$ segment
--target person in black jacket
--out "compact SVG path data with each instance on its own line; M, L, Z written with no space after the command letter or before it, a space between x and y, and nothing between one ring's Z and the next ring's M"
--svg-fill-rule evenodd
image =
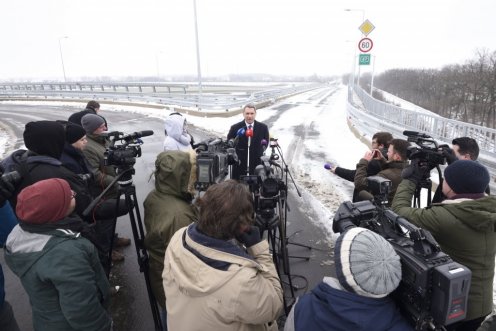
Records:
M82 175L89 174L90 172L89 166L82 152L85 147L87 143L86 132L81 126L68 122L65 127L66 133L66 140L62 154L60 159L63 165L74 173Z
M447 164L449 165L458 160L468 160L477 161L479 154L479 147L477 142L475 139L468 137L459 137L452 140L452 146L451 150L447 145L439 146L447 148L442 148L443 155L445 156ZM432 199L432 203L437 203L441 202L447 198L443 193L442 190L443 179L441 179ZM491 193L488 185L484 193L490 194Z
M87 103L86 108L82 111L77 112L71 115L68 119L69 122L82 126L82 125L81 121L83 116L87 114L97 114L100 116L99 114L100 110L100 105L96 100L92 100ZM101 117L104 118L105 124L107 127L107 122L103 116Z
M226 139L238 139L236 147L236 152L239 159L239 163L232 166L231 178L239 180L241 175L254 174L255 167L261 163L260 158L264 154L264 149L262 145L262 139L269 143L269 131L267 125L257 121L255 121L256 113L256 107L252 104L248 104L244 106L243 113L244 120L231 126L231 127ZM245 134L239 136L238 133L240 129L245 129ZM250 140L247 135L251 128L253 135ZM249 155L249 169L248 166L248 153ZM249 142L251 146L247 146Z

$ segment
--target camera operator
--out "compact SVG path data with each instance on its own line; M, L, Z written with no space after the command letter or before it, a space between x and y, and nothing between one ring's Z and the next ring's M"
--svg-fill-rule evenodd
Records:
M104 166L104 158L106 150L109 145L109 141L102 133L107 131L105 120L101 116L93 114L87 114L82 117L82 126L86 132L88 142L86 146L82 151L87 160L93 174L97 187L96 191L92 192L95 196L101 193L107 186L111 184L117 175L114 166ZM102 222L97 222L98 232L101 236L102 246L110 250L110 243L114 235L113 230L115 226L113 221L107 220ZM119 237L116 233L112 243L116 247L122 247L129 246L131 242L130 238ZM113 199L117 197L118 191L118 187L116 183L105 195L104 199ZM116 250L112 250L112 261L117 262L124 260L124 255L120 252ZM125 203L118 203L122 206L125 206Z
M477 161L479 154L479 147L475 139L468 137L461 137L453 139L451 149L446 145L440 146L448 164L448 165L458 160L470 160ZM432 198L432 203L436 203L441 202L446 198L442 192L442 178ZM489 185L485 191L488 194L490 194Z
M392 185L389 194L388 201L388 205L390 205L396 192L396 189L402 179L401 174L402 170L408 165L407 156L407 149L410 144L408 141L401 139L393 139L390 143L387 154L388 162L379 150L374 150L367 152L357 165L354 182L355 188L359 193L359 200L374 198L370 194L367 177L368 177L367 168L370 161L375 159L381 161L381 171L376 174L392 181Z
M276 320L283 311L283 291L269 249L268 241L262 239L258 228L253 225L253 203L251 194L246 185L233 180L229 180L210 186L202 197L198 198L196 203L199 208L199 221L176 232L169 243L164 262L163 283L166 297L174 299L166 300L168 329L175 330L278 330ZM246 247L247 252L234 242L235 238Z
M197 210L191 203L191 196L188 190L188 185L191 165L188 153L180 151L167 151L159 154L155 162L155 189L148 194L144 202L144 221L146 232L144 243L150 258L149 266L150 280L153 293L161 309L162 325L166 327L165 295L162 278L165 252L174 233L181 228L189 225L197 219Z
M76 206L75 194L71 189L67 181L57 178L38 181L19 192L16 210L20 223L16 225L8 237L5 250L5 259L9 267L20 279L29 297L32 308L33 330L91 330L98 331L111 330L112 319L106 309L109 303L109 284L98 258L97 249L79 230L84 228L85 223L73 212Z
M409 220L410 222L431 232L443 251L455 261L468 267L472 272L466 319L448 326L446 330L462 330L466 331L475 330L492 310L493 304L492 293L495 264L496 242L496 198L492 196L485 196L484 191L488 184L490 179L488 171L485 167L477 162L469 160L459 160L454 162L445 169L442 190L447 199L438 204L433 204L427 208L412 208L411 203L417 183L430 176L430 168L421 160L415 159L409 167L404 170L402 175L404 179L400 184L392 204L393 211Z
M255 173L255 167L261 163L260 158L263 155L264 151L262 144L262 140L269 141L269 131L267 125L264 124L255 120L256 114L256 110L255 105L251 104L244 105L243 114L244 120L231 126L226 140L232 139L237 140L236 151L239 160L239 164L233 164L231 178L239 180L241 176L247 174L248 155L247 154L249 151L249 174L254 175ZM238 135L239 129L246 129L246 134ZM249 132L252 132L252 137L248 137Z
M371 147L372 150L380 150L383 156L387 158L387 153L390 142L393 138L392 134L388 132L377 132L372 136ZM330 171L340 177L351 182L355 182L354 181L356 170L346 169L335 165L330 167ZM373 159L368 162L367 169L367 176L373 176L377 174L381 169L381 161ZM354 189L353 194L352 201L355 202L359 201L358 193L357 189Z
M343 232L336 241L334 248L334 259L337 278L326 277L308 294L304 295L298 299L287 318L284 331L302 331L306 330L319 331L333 330L338 331L360 330L377 331L391 330L402 331L414 330L399 312L394 301L388 295L398 287L402 275L400 259L394 249L388 241L379 235L365 228L356 227Z

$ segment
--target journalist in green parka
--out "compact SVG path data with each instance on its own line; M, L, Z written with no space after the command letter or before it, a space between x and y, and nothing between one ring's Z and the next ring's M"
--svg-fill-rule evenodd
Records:
M191 167L189 154L182 151L169 151L158 154L155 164L155 189L149 193L144 202L144 221L146 229L145 246L150 256L150 279L153 292L160 306L165 310L165 297L162 278L165 252L174 233L179 229L187 226L197 219L196 209L191 203L191 196L188 192L188 185Z
M412 223L431 232L443 251L456 261L468 267L472 272L471 284L468 301L467 314L464 325L460 325L456 330L475 330L485 316L492 312L493 302L493 280L495 268L496 238L496 197L484 195L484 192L489 183L490 177L486 168L477 162L466 160L459 160L448 166L444 171L443 192L447 198L441 203L432 204L429 208L412 208L411 203L417 181L421 179L421 173L413 166L403 175L406 179L402 181L398 188L392 204L393 211L407 219Z

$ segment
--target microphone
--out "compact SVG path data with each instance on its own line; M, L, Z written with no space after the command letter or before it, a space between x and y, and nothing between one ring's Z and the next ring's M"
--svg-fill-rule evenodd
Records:
M236 133L236 135L234 139L233 138L229 140L229 143L230 147L236 147L241 136L244 136L246 131L245 128L240 128Z
M403 130L403 135L408 136L417 136L423 138L432 138L428 135L423 133L416 132L418 131L413 131L405 130L404 132Z
M253 129L246 129L245 135L249 138L253 137Z
M330 163L325 163L324 166L325 169L330 170L332 170L330 169L334 166Z
M267 140L263 139L262 138L261 143L263 152L264 154L266 150L268 145Z

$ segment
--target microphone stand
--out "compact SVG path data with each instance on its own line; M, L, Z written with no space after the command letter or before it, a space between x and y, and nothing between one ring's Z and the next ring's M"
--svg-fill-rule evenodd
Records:
M247 147L248 145L247 152L247 162L246 175L249 175L250 163L250 152L251 140L251 136L248 136L248 143Z

